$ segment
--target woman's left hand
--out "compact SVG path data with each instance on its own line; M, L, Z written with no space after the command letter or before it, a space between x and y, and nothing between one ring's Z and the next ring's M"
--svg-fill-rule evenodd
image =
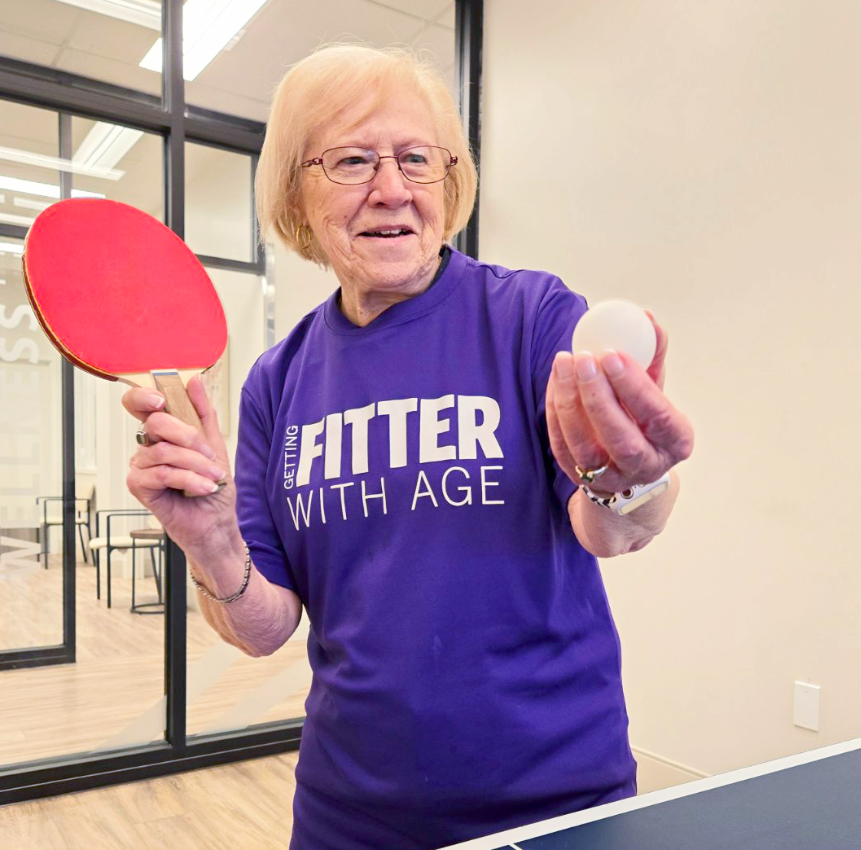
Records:
M636 484L652 483L690 455L693 447L693 430L688 419L673 406L663 393L667 335L649 314L656 330L657 346L655 357L647 370L643 370L631 357L623 353L605 352L597 357L587 353L559 352L556 356L547 389L546 408L550 445L559 465L576 484L585 484L577 470L595 470L607 465L607 470L587 486L600 496L620 492Z

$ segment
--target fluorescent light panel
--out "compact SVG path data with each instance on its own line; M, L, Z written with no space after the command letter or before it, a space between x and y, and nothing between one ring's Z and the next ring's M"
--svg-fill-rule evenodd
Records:
M23 150L0 146L0 160L8 161L33 167L41 168L113 180L119 180L125 172L110 168L93 165L80 164L74 161L45 155Z
M125 175L124 171L113 171L116 165L143 136L143 131L104 122L97 122L90 131L73 155L72 160L76 167L92 171L103 171Z
M16 244L14 243L0 242L0 253L23 254L23 245Z
M187 0L183 8L183 75L186 81L194 80L201 72L231 41L268 0ZM161 73L163 67L162 50L162 39L159 38L141 62L140 67Z
M152 0L58 0L68 5L94 12L158 31L161 31L161 4Z
M40 211L45 209L53 203L51 202L44 202L36 201L25 198L15 197L12 202L13 206L25 209Z
M0 212L0 222L6 222L15 225L19 225L28 227L33 223L35 219L28 216L23 216Z
M0 189L12 192L17 192L51 198L59 200L60 196L60 190L59 186L0 175ZM105 198L104 194L95 193L82 190L72 189L71 197L82 197Z

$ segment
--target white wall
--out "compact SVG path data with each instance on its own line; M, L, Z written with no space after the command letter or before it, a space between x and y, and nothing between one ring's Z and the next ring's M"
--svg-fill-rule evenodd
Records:
M484 113L480 249L482 258L515 267L549 268L590 299L627 296L652 309L670 332L668 394L694 421L698 442L692 459L681 468L682 495L666 533L641 553L602 564L622 638L633 744L676 763L713 773L861 735L861 687L856 654L861 643L861 579L852 530L857 524L854 484L861 476L857 434L861 361L856 352L856 325L861 315L861 156L861 83L861 4L848 0L816 4L802 0L625 1L495 0L485 5ZM822 686L821 732L813 733L792 726L793 680L806 678Z
M326 300L339 285L334 273L302 259L297 255L289 251L279 242L273 242L266 246L271 253L274 272L275 300L275 337L277 342L285 337L306 314Z
M60 384L61 378L60 357L47 340L27 300L17 255L5 255L0 266L0 378L0 530L36 527L42 510L35 502L37 496L60 496L62 491L60 413L61 399ZM57 532L53 539L56 552L60 537Z

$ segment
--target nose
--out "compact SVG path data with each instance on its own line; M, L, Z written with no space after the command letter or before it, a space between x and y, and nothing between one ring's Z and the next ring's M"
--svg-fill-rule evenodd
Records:
M376 173L371 183L371 192L368 199L370 204L392 207L399 207L412 200L412 193L409 187L409 183L400 171L397 161L394 157L381 157Z

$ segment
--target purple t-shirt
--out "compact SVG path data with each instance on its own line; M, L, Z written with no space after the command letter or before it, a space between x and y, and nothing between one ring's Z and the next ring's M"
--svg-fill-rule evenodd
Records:
M236 471L240 525L256 566L268 580L297 592L311 620L308 650L313 673L297 771L295 848L427 848L634 794L635 764L630 751L620 672L620 647L596 560L578 544L565 505L576 488L551 458L544 416L544 396L554 354L570 347L572 329L586 308L585 301L547 272L505 270L452 251L447 266L428 291L388 309L366 327L355 327L339 310L337 292L255 363L242 392Z

